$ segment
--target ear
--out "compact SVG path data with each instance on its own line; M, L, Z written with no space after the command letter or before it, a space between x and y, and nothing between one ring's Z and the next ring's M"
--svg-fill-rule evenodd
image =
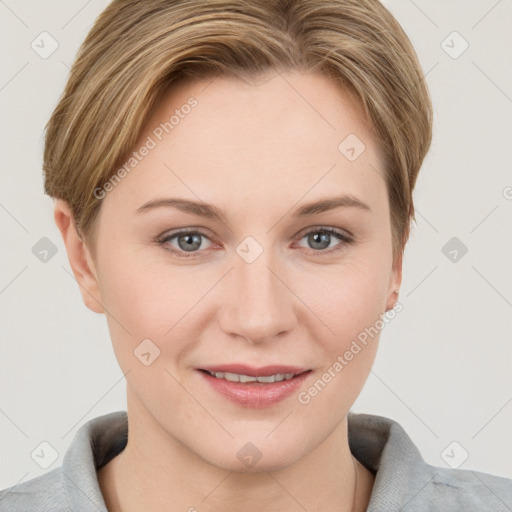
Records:
M104 313L97 275L89 249L80 235L77 231L72 213L67 203L63 200L57 199L54 208L54 218L57 226L61 233L67 252L70 265L79 287L84 302L87 307L94 312L99 313Z
M399 291L402 281L402 270L403 252L400 252L398 256L394 260L388 288L388 293L386 306L386 310L392 309L397 301L398 299Z

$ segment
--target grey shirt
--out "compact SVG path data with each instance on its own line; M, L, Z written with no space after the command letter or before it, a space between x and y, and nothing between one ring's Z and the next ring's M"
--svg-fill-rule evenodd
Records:
M398 423L386 418L372 415L349 413L348 418L349 445L352 453L358 460L376 475L368 512L396 512L452 511L475 512L512 512L512 480L475 471L436 467L426 463L409 437ZM127 414L124 410L94 418L79 428L64 456L62 465L44 474L12 487L0 491L0 512L59 512L80 511L103 512L107 511L97 479L97 470L123 450L126 445L128 431Z

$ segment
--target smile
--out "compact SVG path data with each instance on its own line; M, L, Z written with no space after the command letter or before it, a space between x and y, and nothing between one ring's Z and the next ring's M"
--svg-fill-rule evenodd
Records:
M304 382L312 374L312 370L298 367L275 365L258 368L237 364L213 366L208 368L197 368L197 373L202 376L203 381L215 394L240 406L259 409L272 406L299 392Z
M296 374L292 373L285 373L287 374L278 373L273 375L265 376L252 376L246 375L227 372L211 372L204 370L205 371L212 376L218 379L223 379L231 382L252 383L256 382L261 383L267 383L280 382L284 380L289 380L293 378Z

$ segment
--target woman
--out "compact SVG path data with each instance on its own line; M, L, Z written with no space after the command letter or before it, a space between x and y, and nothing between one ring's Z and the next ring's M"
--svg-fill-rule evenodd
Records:
M106 315L116 357L126 378L128 410L95 418L79 429L60 468L0 493L1 510L215 511L260 510L292 511L493 510L512 508L511 481L495 476L427 465L401 426L385 417L349 413L368 376L376 354L380 329L400 311L398 297L402 272L402 257L414 211L412 192L431 139L431 103L414 50L398 23L377 0L113 1L99 17L82 46L65 91L48 124L44 159L45 191L55 199L55 218L87 308Z

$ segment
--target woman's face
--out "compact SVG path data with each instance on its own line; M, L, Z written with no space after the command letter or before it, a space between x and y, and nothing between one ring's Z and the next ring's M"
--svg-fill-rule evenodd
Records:
M201 459L228 470L275 469L287 466L319 447L334 431L345 427L345 416L366 382L377 349L378 335L364 336L393 302L393 292L400 283L400 265L393 266L389 209L383 167L375 141L361 113L345 93L321 74L273 73L253 85L230 78L182 83L165 97L152 116L135 147L136 154L103 197L97 226L94 271L99 289L91 288L106 312L115 353L127 381L129 418L151 439L171 441ZM206 370L251 376L275 374L303 374L282 382L230 382L234 375L207 376Z

